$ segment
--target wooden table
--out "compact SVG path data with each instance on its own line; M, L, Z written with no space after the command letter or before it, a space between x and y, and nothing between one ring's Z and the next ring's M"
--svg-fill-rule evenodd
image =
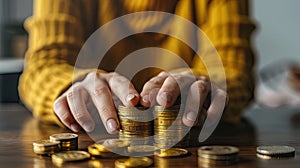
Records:
M220 124L212 136L206 141L200 145L214 144L223 145L233 145L239 147L240 151L239 156L239 162L229 167L243 168L250 167L271 167L269 168L295 167L300 168L300 109L272 109L252 108L247 110L244 116L243 122L235 125L224 124ZM0 167L17 168L23 167L27 168L32 167L36 168L57 167L51 161L51 157L41 157L34 154L32 148L32 142L36 140L48 139L50 134L65 132L71 132L58 127L40 124L36 119L33 119L31 113L22 106L17 104L2 104L0 107ZM295 147L296 151L295 157L284 159L280 159L264 160L256 156L256 147L260 145L287 145ZM153 157L155 163L154 167L198 167L197 158L197 148L200 146L196 142L190 143L197 146L188 148L191 153L188 157L165 159ZM65 164L64 167L101 167L114 167L114 159L96 159L77 163ZM79 132L79 149L86 149L88 145L92 144L93 140L83 132Z

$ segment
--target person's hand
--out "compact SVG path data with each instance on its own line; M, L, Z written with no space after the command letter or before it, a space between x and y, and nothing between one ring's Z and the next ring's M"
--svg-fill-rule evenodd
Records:
M205 119L208 120L209 126L217 122L221 115L227 102L227 93L221 89L217 87L206 78L204 77L197 78L189 72L173 73L161 72L160 74L154 77L147 82L146 82L140 95L140 102L143 106L148 107L158 104L167 107L173 106L178 96L186 96L185 109L183 117L183 123L188 126L196 125L199 123L203 123Z
M63 124L75 132L77 132L82 128L88 132L92 131L95 127L95 123L90 114L87 107L90 102L95 106L108 133L117 133L119 128L119 123L112 95L114 95L121 101L123 105L130 107L131 106L135 106L139 101L139 95L129 80L123 76L116 73L106 73L90 72L84 79L73 84L67 91L57 98L54 104L54 110L56 114Z

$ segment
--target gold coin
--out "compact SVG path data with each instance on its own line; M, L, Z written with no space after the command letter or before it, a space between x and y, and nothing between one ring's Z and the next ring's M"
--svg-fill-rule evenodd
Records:
M103 148L99 150L99 148L95 145L97 144L93 144L93 145L88 146L88 152L93 156L100 157L111 158L116 157L118 157L121 156L113 152L107 151L107 150ZM121 151L124 152L125 155L125 151Z
M39 140L41 141L37 141L33 142L33 146L40 146L44 147L51 146L56 146L60 144L60 141L56 141L46 140Z
M147 153L154 152L156 149L156 147L151 145L132 145L134 146L129 146L128 148L128 152L135 153Z
M142 168L151 166L153 164L153 160L151 158L147 157L131 157L127 159L119 159L115 161L115 167L118 168L133 168L137 167Z
M180 105L175 105L171 107L158 106L154 106L154 110L155 112L160 111L178 111L180 109Z
M198 156L199 156L203 154L210 155L233 155L238 153L239 151L240 150L236 147L230 146L203 146L198 149Z
M99 160L89 160L88 163L88 167L91 168L104 168L104 167L103 163Z
M159 152L155 152L155 155L161 157L175 157L184 156L188 154L188 151L186 149L176 148L171 148L166 150L162 150Z
M130 145L130 141L128 141L120 139L102 139L104 140L100 140L95 143L95 147L100 151L103 152L107 152L116 150L124 148L126 148Z
M258 153L263 155L272 156L294 156L295 152L295 148L288 146L259 146L259 148L258 146L256 150L257 152Z
M41 140L39 141L37 141L33 142L33 149L34 153L42 155L48 154L52 154L60 151L60 141Z
M66 151L64 152L56 153L52 155L52 161L59 164L59 163L70 162L85 160L89 158L90 158L90 154L84 151Z
M55 141L61 141L70 140L77 139L78 137L78 135L73 133L61 133L59 134L54 134L50 136L50 140Z

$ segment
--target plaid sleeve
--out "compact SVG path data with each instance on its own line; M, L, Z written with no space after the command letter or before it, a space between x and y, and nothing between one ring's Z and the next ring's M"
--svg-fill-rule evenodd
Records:
M206 34L217 50L219 56L222 61L225 72L226 79L220 78L220 67L213 67L215 57L207 55L206 57L206 66L199 57L195 57L193 61L193 67L197 70L208 73L206 68L207 64L211 64L209 67L210 74L213 74L214 78L210 77L216 84L226 81L227 88L223 88L228 92L229 98L229 104L223 115L223 119L230 122L239 122L243 109L247 106L253 97L254 89L254 79L253 75L254 57L251 45L251 35L255 27L253 22L249 16L249 4L248 0L205 0L201 1L195 1L196 21L201 30Z

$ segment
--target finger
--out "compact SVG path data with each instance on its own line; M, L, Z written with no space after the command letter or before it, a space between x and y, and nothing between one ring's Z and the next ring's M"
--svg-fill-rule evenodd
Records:
M174 77L170 76L164 81L164 82L160 89L158 94L156 98L158 104L160 104L162 106L168 107L172 106L179 94L180 90L179 86L177 82Z
M93 102L98 111L102 121L108 133L113 134L118 132L119 128L119 123L116 111L114 105L111 92L106 82L104 79L98 76L95 80L93 86L88 88L88 91L91 96Z
M204 124L200 134L199 137L199 142L202 142L206 140L212 133L217 126L217 125L220 120L224 110L226 104L227 98L227 93L224 91L220 89L215 89L215 86L212 93L212 101L210 106L207 111L207 117Z
M139 101L139 95L137 91L135 89L132 83L126 78L116 73L111 73L106 79L112 92L120 99L124 106L131 107L135 106Z
M140 95L142 95L141 96L140 102L143 106L148 107L152 106L157 103L156 102L157 93L158 93L160 88L163 84L165 80L168 76L168 73L166 72L161 72L159 75L152 78L147 82L146 82Z
M196 80L195 76L187 74L181 74L175 73L177 74L172 74L169 76L167 78L162 85L160 90L156 99L157 99L158 104L164 106L168 107L173 106L176 100L179 95L187 95L183 92L187 92L186 89L187 88Z
M54 111L55 113L62 123L70 129L75 132L78 132L80 129L81 128L76 121L72 115L68 106L67 99L65 95L63 95L57 99L54 103L54 107L53 105Z
M95 124L87 109L86 104L86 102L88 98L88 94L86 90L80 85L73 85L70 91L70 92L67 93L67 101L69 105L69 107L74 118L83 128L86 132L90 132L94 130Z
M206 100L211 89L211 85L210 82L203 80L198 80L192 84L189 90L189 93L187 97L185 109L185 112L183 116L183 123L188 126L192 126L197 124L197 119L199 118L203 118L204 113L200 113L198 112L203 110L201 110L205 101Z

